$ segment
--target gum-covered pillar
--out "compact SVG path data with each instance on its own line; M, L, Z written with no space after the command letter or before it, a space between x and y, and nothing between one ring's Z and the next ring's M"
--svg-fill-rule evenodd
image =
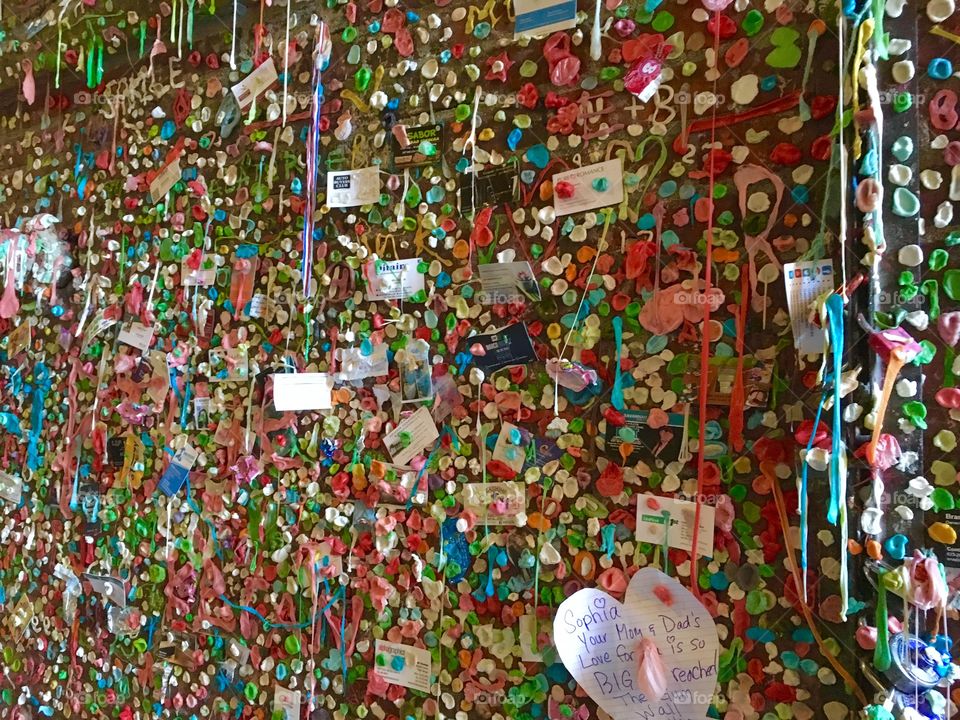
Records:
M850 447L850 482L856 490L851 521L851 552L860 553L859 573L852 580L851 595L863 603L857 640L864 651L863 668L880 694L877 699L886 710L894 710L903 698L890 680L898 650L925 622L918 610L906 607L896 582L905 562L925 546L922 520L924 503L923 454L925 425L922 401L924 363L929 355L924 337L928 285L924 276L924 240L919 197L919 160L924 141L921 127L917 51L917 9L905 3L846 3L847 78L851 92L852 127L847 137L852 216L855 230L849 241L868 280L852 299L849 317L851 354L846 367L862 365L857 390L848 396L845 416ZM901 632L899 620L910 622L909 634Z

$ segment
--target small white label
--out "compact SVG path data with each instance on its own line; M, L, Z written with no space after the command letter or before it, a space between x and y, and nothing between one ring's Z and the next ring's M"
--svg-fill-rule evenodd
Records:
M16 505L20 503L22 492L22 478L2 471L0 471L0 498Z
M525 523L521 519L525 511L526 500L525 485L521 482L488 482L486 483L467 483L463 485L462 500L464 508L477 516L478 522L493 526L519 526Z
M258 96L278 80L278 74L273 59L269 58L252 71L249 75L231 88L241 110L244 110L252 104Z
M524 301L538 301L541 297L540 289L529 262L507 262L487 263L479 265L479 273L482 289L478 299L482 304L503 304Z
M141 353L146 352L149 348L153 338L154 332L154 328L136 321L127 321L121 328L118 335L118 340L122 343L129 345L141 351Z
M392 261L372 260L366 266L366 275L368 279L367 299L371 301L406 299L424 289L424 274L418 271L420 258L413 258Z
M825 330L811 322L812 304L819 298L835 289L836 278L833 271L833 260L823 260L788 263L784 265L784 278L788 308L794 339L794 347L802 354L822 354L824 350Z
M369 355L364 355L359 347L338 349L340 364L340 371L336 377L337 381L357 381L372 377L379 377L387 375L389 371L389 365L387 357L387 345L383 343L374 347Z
M276 313L276 302L271 298L261 293L258 293L253 296L250 303L249 314L251 318L262 318L268 322L271 322Z
M276 686L273 707L273 712L281 712L284 720L298 720L300 717L301 703L301 692L298 690L291 690L280 686Z
M178 157L165 165L159 172L150 184L149 189L151 199L155 203L159 202L176 183L181 179L182 173Z

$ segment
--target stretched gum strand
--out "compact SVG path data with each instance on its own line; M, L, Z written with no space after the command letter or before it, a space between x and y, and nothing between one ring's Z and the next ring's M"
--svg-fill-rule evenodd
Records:
M785 190L785 185L782 179L764 167L754 164L747 164L738 168L734 176L734 181L738 192L739 206L742 218L746 219L748 212L747 204L749 187L765 180L769 181L774 187L776 199L765 226L757 235L744 234L744 245L748 255L748 266L750 285L753 296L757 297L757 288L758 278L756 262L756 255L761 252L780 270L781 264L767 238L777 221Z
M876 462L876 450L882 430L883 421L896 379L907 360L905 353L899 348L894 348L891 352L888 362L875 419L873 431L870 442L867 447L866 454L868 462L872 465Z
M859 128L858 120L860 107L860 71L869 41L874 32L874 22L872 18L864 19L859 28L853 63L853 67L851 73L853 114L855 127ZM862 139L859 133L855 133L853 141L853 158L858 161L862 154Z
M875 615L875 623L877 631L876 645L874 650L873 663L875 668L883 673L890 667L892 661L888 639L889 634L888 629L887 595L884 580L885 571L880 569L877 576L877 599Z
M939 24L934 26L928 31L933 35L949 40L957 44L960 44L960 35L955 34L943 29Z
M840 407L841 395L840 388L844 337L843 318L843 300L839 295L831 294L827 299L826 304L829 338L831 346L833 369L833 395L831 442L830 475L830 504L827 511L827 521L836 526L844 494L841 490L841 482L843 478L840 465L843 446L840 440L841 424L841 412ZM843 557L845 557L845 545Z
M672 149L679 154L686 152L686 139L692 134L713 128L714 123L717 128L726 127L746 121L787 111L799 104L801 95L800 91L794 91L781 97L743 112L719 116L714 119L702 119L694 121L679 134L672 144Z
M706 422L708 398L707 383L702 381L698 395L698 423L697 491L690 553L691 557L690 584L692 593L697 600L701 599L698 575L699 543L699 534L706 463ZM709 160L709 191L707 197L708 207L707 226L705 235L704 286L703 292L705 298L709 296L711 284L714 218L714 192L716 179L715 164L715 155L711 150L708 154ZM711 308L709 302L703 302L704 307L700 354L700 376L706 378L709 370L710 348L710 340L707 334L710 323ZM720 11L716 10L714 18L715 27L713 53L714 58L718 58L720 43ZM708 126L711 132L711 149L716 141L716 131L720 120L716 114L717 104L713 104L711 119ZM689 133L683 131L676 140L684 140ZM714 85L714 96L716 93L716 79Z
M809 607L805 602L801 601L797 603L821 654L829 663L862 705L866 706L868 702L865 694L849 672L826 647L815 620ZM798 592L801 585L790 534L785 501L778 481L771 483L784 540L788 565Z

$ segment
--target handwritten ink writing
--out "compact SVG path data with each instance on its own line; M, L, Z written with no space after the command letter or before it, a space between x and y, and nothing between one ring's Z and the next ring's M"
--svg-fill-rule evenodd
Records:
M607 695L622 695L633 690L633 668L615 672L608 672L594 671L593 675L596 683L603 693ZM645 702L646 700L642 693L639 693L637 702Z
M616 623L615 627L618 640L622 641L631 640L638 640L643 638L644 634L641 628L627 625L623 623Z
M570 608L565 612L563 618L569 632L573 633L580 629L584 630L589 633L592 628L603 623L615 621L621 617L621 608L617 605L607 606L607 599L602 597L596 597L587 613L578 618Z
M588 635L586 632L577 634L577 639L583 646L584 651L589 653L592 647L603 647L607 642L607 634L603 633L596 635Z
M700 618L695 616L688 614L681 618L660 614L659 619L665 632L669 633L678 630L698 629L701 627Z
M688 720L705 716L717 685L718 673L716 661L718 641L709 613L677 581L652 568L643 568L631 580L631 589L622 602L595 589L583 589L564 601L554 619L554 639L563 662L575 679L610 716L627 720ZM638 644L642 641L653 641L662 660L666 677L665 690L656 697L642 691L637 679ZM673 603L667 607L660 596L653 592L654 587L661 587L661 595L669 595Z
M695 666L687 668L672 668L672 674L675 681L682 682L692 682L707 678L714 677L716 670L716 664L703 665L698 659Z
M587 655L586 658L581 654L578 658L581 669L598 666L602 665L610 661L610 657L609 652L604 652L597 655Z

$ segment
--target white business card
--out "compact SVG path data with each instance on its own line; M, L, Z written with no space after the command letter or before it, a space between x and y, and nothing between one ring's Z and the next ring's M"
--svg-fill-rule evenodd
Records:
M431 678L431 656L429 650L383 640L377 640L375 644L375 669L378 674L389 683L429 693Z
M429 410L425 407L420 407L417 411L399 423L396 428L386 435L383 440L387 450L395 464L405 466L425 448L433 443L440 435Z
M577 4L575 0L514 0L515 25L514 38L543 36L561 30L576 27Z
M364 168L345 171L330 171L327 175L327 183L326 204L332 208L342 208L376 204L380 198L380 174L377 165Z
M462 502L464 509L475 514L479 523L492 526L519 526L525 524L525 515L526 497L525 484L521 482L512 481L506 482L466 483L462 486Z
M122 325L118 335L119 342L129 345L137 349L142 353L148 351L154 335L154 327L150 325L146 325L137 321L129 320Z
M640 494L637 501L637 518L636 537L638 541L662 545L666 539L669 547L688 551L692 550L696 503L652 494ZM713 555L715 520L715 509L712 505L701 504L698 544L698 551L701 556L709 557Z
M371 301L406 299L424 289L425 285L424 274L417 269L421 261L418 257L391 261L376 259L370 261L365 268L365 274L368 280L367 299Z
M617 205L624 199L622 161L619 158L577 168L554 175L552 179L554 191L554 207L557 216Z

